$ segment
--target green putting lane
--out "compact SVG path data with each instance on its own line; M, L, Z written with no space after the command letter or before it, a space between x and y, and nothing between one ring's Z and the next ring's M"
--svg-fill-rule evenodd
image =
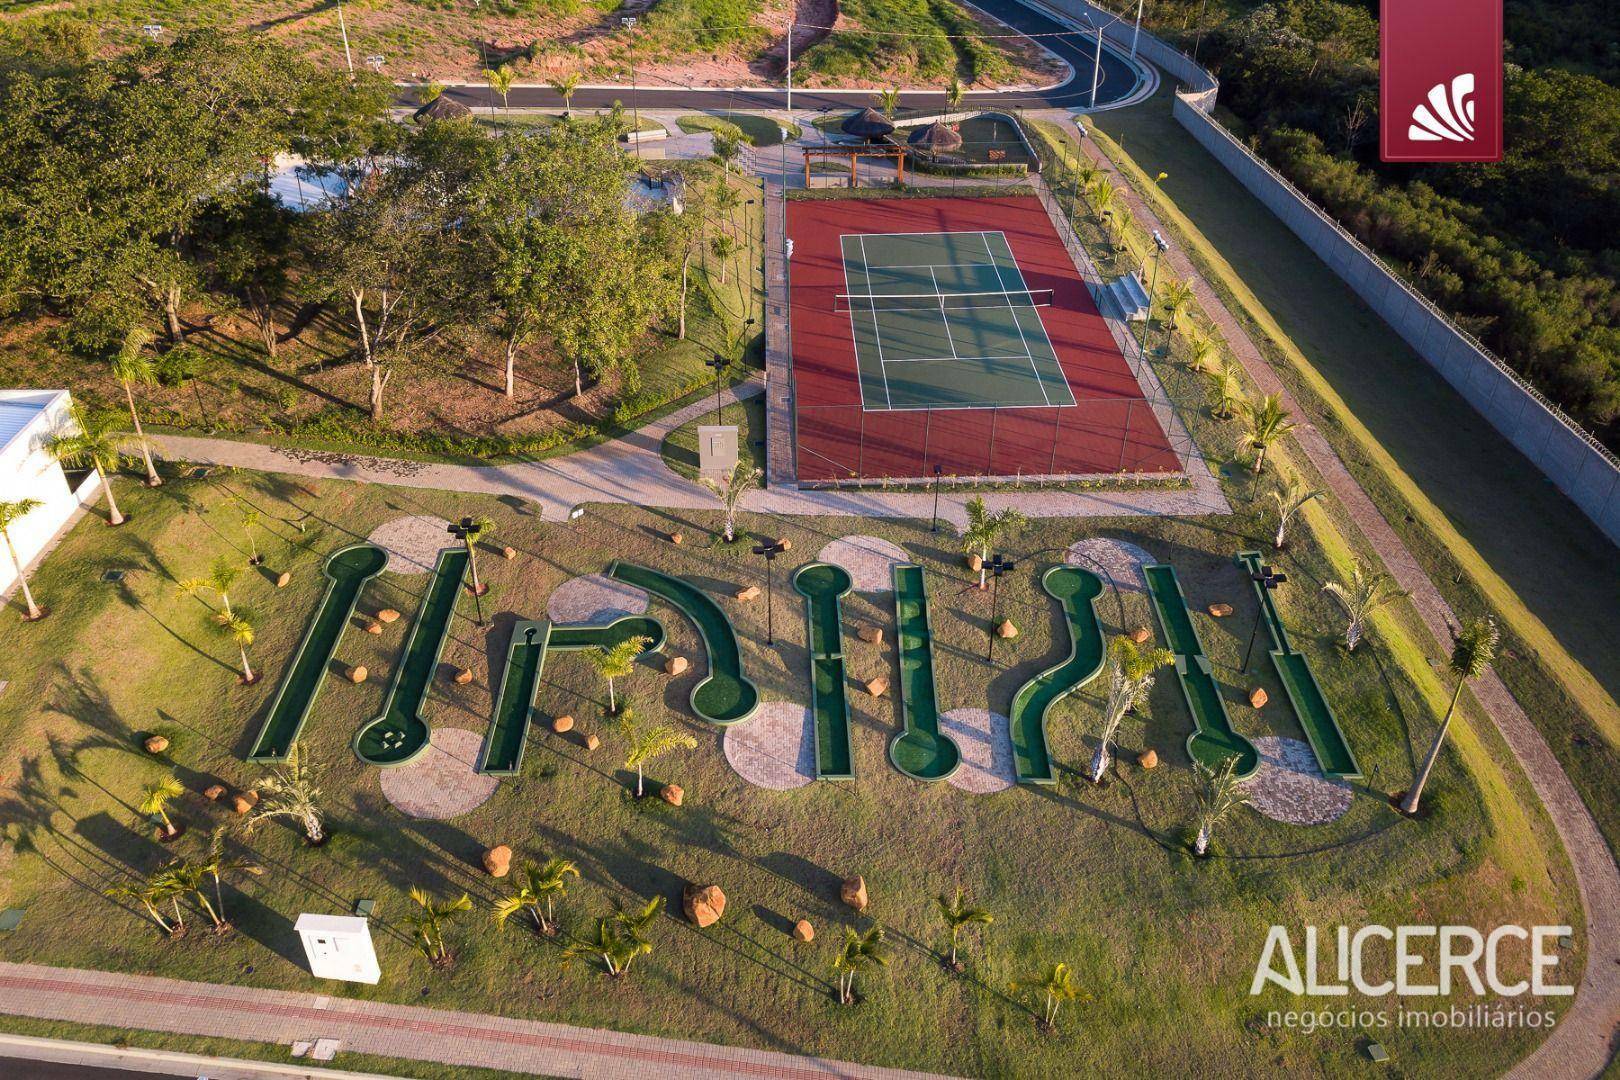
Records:
M1299 723L1324 775L1336 779L1360 779L1362 775L1349 743L1305 657L1293 650L1271 592L1255 581L1253 587L1274 646L1269 655ZM1237 562L1251 575L1259 571L1263 560L1258 552L1247 551L1238 553Z
M334 551L323 566L328 585L279 688L248 759L265 764L285 760L305 724L343 634L355 610L363 586L382 571L387 561L386 551L369 544L356 544Z
M1095 606L1103 593L1103 581L1091 572L1073 566L1055 566L1042 575L1042 588L1062 605L1071 641L1068 659L1044 671L1020 688L1013 700L1009 727L1018 779L1024 783L1051 784L1056 782L1046 738L1047 713L1058 700L1093 680L1103 670L1105 650L1104 632Z
M894 568L897 650L900 673L898 692L904 729L889 742L888 751L892 763L903 773L917 780L936 781L950 777L960 765L960 753L955 743L940 731L934 674L933 648L923 568L916 564L898 564Z
M1239 758L1236 773L1241 779L1252 775L1258 767L1259 755L1253 744L1234 730L1195 628L1174 568L1166 563L1144 567L1156 616L1170 649L1176 656L1176 668L1180 685L1194 721L1195 730L1186 742L1189 755L1211 768L1217 768L1229 757Z
M854 776L842 631L841 599L852 588L852 579L845 569L831 564L817 562L804 565L793 576L792 585L805 598L816 744L816 774L821 779L850 779Z
M420 714L448 634L469 561L467 548L459 546L440 550L430 582L396 667L382 713L360 729L353 741L354 752L366 763L377 766L397 766L411 761L427 747L431 729Z
M659 597L684 613L698 629L705 643L710 673L693 688L690 703L694 713L708 722L723 726L739 722L753 715L759 704L758 688L743 674L740 650L734 628L720 607L705 593L685 581L636 564L615 561L609 568L609 576L643 589Z
M604 626L561 625L525 620L514 625L506 662L478 770L493 775L516 775L520 770L541 676L549 652L589 649L598 646L609 648L634 636L651 639L643 654L660 649L666 637L661 623L649 617L627 616Z

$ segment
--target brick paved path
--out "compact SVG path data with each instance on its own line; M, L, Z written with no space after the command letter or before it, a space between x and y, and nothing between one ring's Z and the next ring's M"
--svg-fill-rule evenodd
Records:
M1517 1078L1546 1077L1560 1080L1598 1075L1604 1069L1620 1029L1620 871L1593 818L1540 733L1495 672L1489 670L1469 688L1502 735L1546 809L1571 860L1586 917L1587 963L1574 1005L1545 1042L1508 1075ZM1437 642L1449 642L1447 626L1460 622L1413 556L1277 376L1248 335L1179 246L1167 253L1170 273L1192 284L1197 300L1262 393L1279 393L1299 424L1292 435L1402 588L1408 590L1420 615ZM1137 222L1147 228L1160 227L1160 221L1110 159L1077 132L1071 118L1059 122L1119 190Z
M870 1067L817 1057L731 1047L453 1011L298 993L0 962L0 1011L31 1017L282 1044L317 1038L341 1039L342 1051L591 1080L641 1080L677 1076L684 1080L733 1080L737 1078L808 1080L924 1078L930 1074Z

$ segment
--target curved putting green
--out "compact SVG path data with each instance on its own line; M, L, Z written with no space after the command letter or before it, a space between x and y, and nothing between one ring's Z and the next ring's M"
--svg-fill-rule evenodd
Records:
M427 748L431 728L420 714L446 639L470 559L467 548L458 546L440 550L433 574L394 671L382 713L359 729L353 741L354 752L368 764L384 767L406 764Z
M1256 580L1253 585L1261 611L1274 645L1270 657L1301 727L1325 776L1345 780L1360 779L1362 775L1352 750L1305 657L1292 648L1284 625L1274 603L1271 591ZM1237 561L1251 576L1260 570L1262 559L1257 551L1245 551L1238 554Z
M894 566L897 654L900 669L899 694L903 728L888 744L889 760L904 774L920 781L944 780L958 769L962 760L956 743L940 731L934 674L933 646L924 574L918 564L898 564Z
M735 631L728 617L708 595L686 582L658 571L635 564L616 561L607 570L610 576L658 596L684 613L697 628L704 641L708 658L709 674L692 689L690 704L695 714L708 722L723 726L739 722L753 715L759 704L758 688L743 674L740 650Z
M1237 757L1236 775L1241 779L1250 776L1258 769L1259 755L1253 744L1233 729L1208 659L1203 650L1173 566L1158 563L1144 568L1155 612L1170 649L1174 653L1178 679L1196 727L1186 743L1189 755L1212 769L1221 766L1228 758Z
M285 675L248 760L263 763L284 761L300 734L321 687L337 647L353 615L362 587L384 569L388 558L385 550L364 542L339 549L326 559L323 569L329 583Z
M549 651L581 650L601 646L608 649L620 642L637 636L651 639L643 654L660 649L665 639L664 629L656 619L640 616L626 616L604 626L560 625L526 620L515 623L490 725L481 754L477 771L494 775L516 775L519 771L541 676Z
M792 579L793 588L805 598L815 732L816 777L824 779L852 779L854 775L842 633L841 598L853 588L850 574L840 566L815 561L798 568Z
M1068 659L1046 670L1019 689L1012 702L1009 730L1019 782L1048 785L1056 782L1046 736L1047 713L1058 700L1094 679L1102 671L1106 645L1096 605L1103 594L1103 583L1097 575L1075 566L1053 566L1042 576L1042 588L1063 606L1071 644Z

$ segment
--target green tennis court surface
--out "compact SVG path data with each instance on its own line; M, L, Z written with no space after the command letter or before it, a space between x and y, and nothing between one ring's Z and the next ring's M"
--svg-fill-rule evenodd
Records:
M949 232L945 233L847 234L840 237L847 289L839 304L848 309L866 410L1071 406L1076 404L1039 314L1043 294L1031 291L1002 232Z

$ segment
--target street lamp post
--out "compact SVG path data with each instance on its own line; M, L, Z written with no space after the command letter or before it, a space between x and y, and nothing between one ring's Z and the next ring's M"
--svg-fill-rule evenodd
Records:
M351 51L346 29L346 22L342 1L338 1L337 8L340 30L348 74L352 79L354 75L354 68Z
M1146 347L1153 314L1153 305L1157 275L1162 256L1168 250L1169 244L1156 228L1152 233L1152 239L1155 246L1154 258L1147 301L1147 313L1143 320L1143 327L1139 349L1145 358L1147 352Z
M729 364L729 360L725 357L717 354L703 363L714 371L715 404L715 424L720 424L722 415L721 398L721 377L724 370Z
M475 558L471 549L470 536L476 529L476 523L472 517L463 517L459 521L450 523L446 531L468 547L469 562L473 580L472 591L475 601L476 625L482 627L484 623L481 607L481 596L484 589L478 578Z
M1274 590L1288 580L1285 573L1277 572L1272 567L1262 564L1258 571L1250 575L1251 580L1260 585L1263 590ZM1254 645L1257 639L1259 626L1264 617L1264 607L1263 602L1257 612L1241 670L1246 673L1249 665Z
M786 550L785 544L779 539L764 542L752 548L753 553L764 557L767 564L767 645L774 645L773 567L775 558Z
M994 648L997 637L997 631L999 612L999 580L1002 575L1015 569L1015 561L997 552L986 565L992 581L992 605L987 660L992 666L994 662Z
M938 506L940 486L942 477L942 465L936 463L933 467L933 504L931 532L937 533L939 527Z
M630 56L630 68L632 79L632 107L634 126L634 130L631 134L631 140L634 144L636 156L639 162L641 157L640 142L639 109L639 92L633 55L633 51ZM626 16L620 18L621 26L628 30L633 30L638 22L638 18L634 16Z
M1131 57L1134 61L1137 55L1137 47L1143 10L1143 6L1144 0L1138 0L1132 38Z

